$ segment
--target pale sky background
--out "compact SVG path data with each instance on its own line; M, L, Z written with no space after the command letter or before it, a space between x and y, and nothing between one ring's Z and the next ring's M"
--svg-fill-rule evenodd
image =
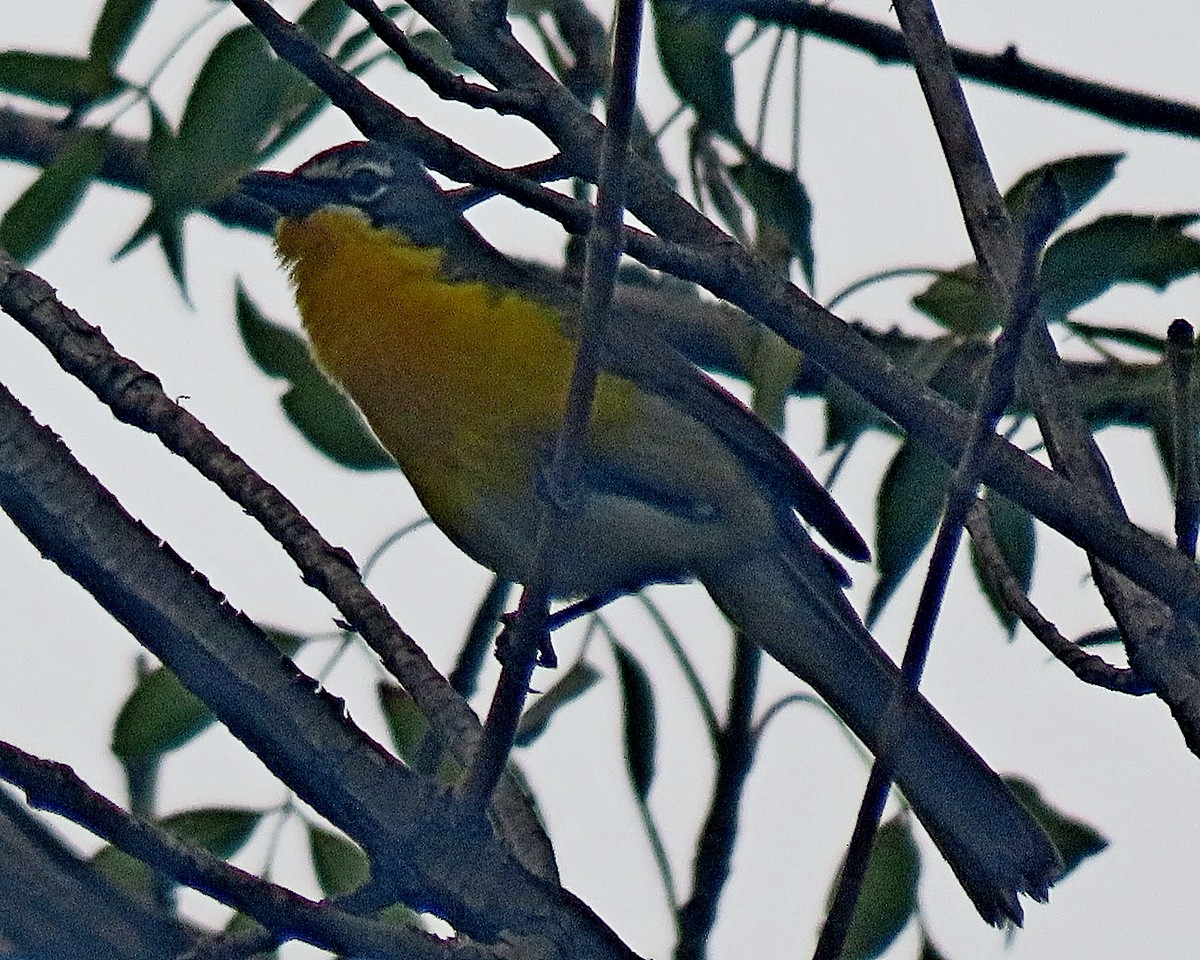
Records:
M921 893L930 933L947 958L1190 957L1200 942L1200 762L1188 753L1163 704L1084 687L1056 665L1024 631L1007 644L963 567L944 611L924 690L995 768L1037 781L1048 801L1099 828L1112 845L1053 890L1050 906L1028 904L1026 928L1010 938L983 925L930 845ZM294 310L266 240L192 217L186 234L191 307L179 297L154 246L113 263L110 257L145 213L145 198L96 186L55 247L32 264L78 310L297 503L327 536L363 561L386 535L418 514L399 473L353 474L329 465L286 425L276 403L283 386L260 375L241 351L231 320L233 280L240 276L267 311L290 322ZM827 296L874 270L912 264L956 265L970 256L947 175L911 72L815 39L805 44L802 173L814 203L818 295ZM314 633L331 629L331 611L255 524L143 434L114 422L14 324L0 322L0 377L132 511L258 621ZM834 724L810 708L792 708L774 722L751 779L735 867L710 957L807 957L866 773ZM137 647L97 606L0 518L0 618L7 625L0 699L0 735L32 752L69 763L94 787L121 799L123 782L107 748L112 718L131 686ZM590 653L608 680L561 714L522 761L550 823L565 882L644 956L664 956L672 940L663 900L621 771L618 709L611 657L597 643ZM951 41L996 53L1012 42L1033 61L1130 88L1197 102L1200 22L1188 0L1145 4L947 2L939 8ZM1126 151L1116 179L1086 212L1197 210L1200 143L1147 134L991 89L967 88L1001 188L1037 163L1074 153ZM612 612L620 632L656 677L661 735L653 806L663 823L678 882L686 891L691 832L708 799L708 763L688 750L699 727L677 673L634 601ZM428 527L377 566L370 584L440 665L449 666L487 577ZM223 730L212 729L164 765L160 808L278 802L283 792ZM400 106L507 164L544 157L544 140L515 123L444 106L391 66L370 79ZM1042 530L1034 599L1071 636L1107 622L1077 551ZM83 52L99 4L5 1L3 47ZM1133 516L1157 531L1169 531L1168 494L1147 436L1112 429L1101 437ZM1190 279L1161 295L1126 289L1084 309L1081 317L1162 331L1176 315L1197 320L1200 280ZM725 635L702 592L659 587L654 593L705 667L718 702L727 662ZM551 257L562 241L557 226L489 203L475 219L487 235L510 252ZM199 0L160 4L126 58L125 75L140 80L174 39L210 7ZM835 491L870 540L872 490L895 443L874 437L855 452ZM369 655L354 651L327 678L359 724L383 737L370 688L377 675ZM241 21L230 7L188 44L154 90L177 119L181 96L217 36ZM842 315L929 329L906 305L921 281L896 281L866 291L845 303ZM790 411L790 438L820 476L831 460L820 455L821 408L796 401ZM279 161L283 167L354 135L345 120L329 115ZM877 636L894 652L903 640L917 587L912 577L878 623ZM647 51L644 100L653 123L672 109ZM0 163L0 202L8 203L35 175L28 167ZM274 873L308 894L316 891L300 857L285 857ZM744 131L753 131L758 69L740 73ZM764 681L763 704L794 686L773 665ZM837 8L888 21L886 2L843 2ZM264 829L237 861L260 870L267 847ZM783 85L773 159L787 161ZM857 570L853 597L861 609L873 580L867 567ZM910 928L888 957L913 957L918 937ZM301 663L319 672L333 645L318 644ZM578 646L569 634L557 643L567 663ZM132 110L125 128L138 133L145 113ZM202 917L222 915L188 896ZM69 832L87 850L96 843L76 830ZM293 945L287 957L315 955Z

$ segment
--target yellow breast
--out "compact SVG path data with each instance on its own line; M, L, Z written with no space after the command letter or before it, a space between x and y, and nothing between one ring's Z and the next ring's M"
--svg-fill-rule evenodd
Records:
M483 493L532 494L532 475L541 444L559 425L576 348L560 331L558 312L519 294L479 282L447 282L441 272L442 252L412 245L396 232L374 228L359 212L348 208L328 208L300 220L282 219L277 232L277 247L293 278L298 306L318 363L355 401L379 439L403 469L436 523L451 530ZM591 437L617 442L634 384L604 375L598 389Z

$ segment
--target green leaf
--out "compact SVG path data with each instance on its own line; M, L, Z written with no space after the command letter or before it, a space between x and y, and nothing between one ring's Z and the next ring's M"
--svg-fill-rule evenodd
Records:
M1166 344L1165 337L1154 335L1137 329L1107 326L1076 321L1067 321L1064 325L1067 329L1089 342L1104 341L1151 352L1161 357L1165 350Z
M281 399L281 406L288 419L315 448L332 460L349 469L360 470L393 469L396 465L382 449L357 411L344 396L318 372L313 378L292 380L292 387Z
M814 283L814 257L811 237L812 209L806 190L794 172L775 165L756 155L751 155L745 162L730 168L730 174L756 215L760 236L770 229L778 231L784 238L788 254L798 262L809 287Z
M263 627L262 629L268 641L287 657L291 658L303 647L307 640L304 636L275 627Z
M112 75L105 66L81 57L14 50L0 51L0 90L56 105L74 107L107 99L124 89L125 85L120 79Z
M111 748L114 755L126 765L150 761L180 747L207 728L214 720L213 715L199 698L186 689L174 674L165 667L159 667L142 676L119 712L114 725Z
M595 685L601 677L600 671L586 661L578 660L548 689L539 695L532 705L521 716L514 744L521 747L528 746L542 734L557 711L580 697Z
M1000 327L1004 318L988 294L978 275L977 266L972 263L939 274L927 289L913 297L911 302L915 308L954 333L969 337L989 334ZM1067 158L1044 164L1022 175L1005 196L1005 202L1015 225L1019 228L1034 189L1046 173L1051 173L1062 190L1064 202L1058 223L1065 222L1111 181L1122 154L1094 154ZM1044 298L1042 306L1045 311L1047 304Z
M107 0L93 31L90 43L90 58L92 62L110 69L118 63L142 23L154 0Z
M1074 641L1079 646L1083 648L1107 645L1118 645L1124 642L1118 627L1107 627L1091 631L1086 633Z
M1004 201L1015 225L1020 227L1034 189L1044 175L1049 174L1054 177L1062 191L1064 204L1058 223L1063 223L1077 212L1112 180L1117 165L1124 157L1123 153L1104 153L1074 156L1046 163L1023 174L1004 196Z
M107 139L107 130L84 128L73 133L56 158L18 198L0 220L0 243L18 262L27 263L47 248L77 207L92 180L99 171Z
M341 836L312 825L308 826L309 847L313 865L320 888L327 897L347 893L358 888L370 878L370 868L367 856L358 846Z
M1023 592L1028 592L1031 584L1036 548L1036 537L1033 519L1026 510L989 488L985 493L984 500L993 536L1009 568L1016 578ZM995 613L1011 638L1018 619L990 590L987 579L980 573L980 561L974 542L970 540L970 553L978 581Z
M114 259L120 259L152 237L156 237L173 278L187 300L185 269L183 258L183 219L187 211L182 209L170 209L152 202L151 211L114 255Z
M1044 830L1056 847L1064 863L1064 876L1072 871L1086 859L1099 853L1108 846L1108 841L1095 829L1081 820L1069 817L1048 804L1035 786L1018 777L1004 777L1006 785Z
M439 784L450 785L459 781L465 771L460 761L451 752L443 752L436 737L426 737L430 726L410 695L399 686L382 681L377 687L377 696L398 756L418 772L429 775Z
M865 622L870 626L934 534L942 511L950 472L948 467L926 448L906 439L890 463L880 486L876 508L876 555L879 577L870 596Z
M613 649L617 664L623 711L625 755L630 782L639 800L645 802L653 781L655 769L656 715L652 688L648 677L641 665L623 645L613 642Z
M266 318L252 301L239 282L236 289L235 313L240 335L249 355L265 374L289 381L290 387L281 400L281 406L294 427L321 453L347 468L361 470L392 468L396 465L379 445L359 413L343 393L333 386L316 365L303 338L289 329Z
M803 354L772 330L762 327L756 340L751 360L750 381L752 388L752 408L756 415L775 431L782 432L785 426L785 415L786 403L792 393L802 362Z
M270 320L260 311L239 279L235 287L235 314L240 336L249 356L262 372L271 377L290 379L308 376L310 371L317 370L307 344L303 338L288 328Z
M216 44L196 78L186 104L178 131L179 149L174 155L175 166L170 172L172 199L181 206L198 207L235 191L238 178L253 166L270 130L284 122L297 81L289 67L273 58L264 38L253 27L247 26L233 30Z
M200 847L220 858L227 859L237 853L246 843L262 818L261 811L227 808L199 808L166 816L159 821L159 825L180 840L192 845Z
M254 166L273 133L278 134L320 98L315 89L283 62L273 57L262 35L248 25L231 31L214 46L191 88L177 134L171 128L155 105L151 104L148 190L153 204L147 217L117 254L122 256L153 235L158 238L176 280L184 289L183 222L187 213L235 191L238 178ZM329 11L322 5L323 20L314 14L314 23L323 30L328 26Z
M122 890L151 902L156 889L155 874L144 862L111 845L105 845L90 859L90 864Z
M824 450L828 451L845 444L854 442L861 434L870 429L890 429L888 422L881 417L877 409L859 394L847 386L839 379L831 375L827 379L822 388L825 404L825 419Z
M428 728L426 719L409 693L395 683L381 682L377 686L377 698L398 756L407 762L411 762Z
M420 914L403 903L395 903L383 909L377 914L377 918L393 925L418 929L425 929L425 924Z
M341 0L315 0L296 20L296 24L308 34L314 42L323 50L327 49L334 41L348 18L351 9Z
M882 825L875 838L862 887L841 956L842 960L870 960L883 954L892 944L916 912L916 898L920 869L919 854L907 822L896 818Z
M147 191L151 198L151 208L146 217L114 255L116 259L123 257L151 238L157 236L171 272L181 290L185 290L184 268L182 254L182 224L189 207L174 196L173 172L177 166L176 156L180 151L178 140L165 117L152 99L148 104L150 117L150 133L147 146L148 162Z
M732 61L724 46L734 21L732 16L701 11L680 0L651 0L656 42L661 67L670 85L678 97L695 111L698 124L739 144L743 142L736 123Z
M223 929L224 934L240 939L246 934L257 934L261 932L261 925L255 920L242 912L236 911L231 914ZM252 960L278 960L279 954L278 948L253 954Z
M927 288L913 297L911 302L914 307L947 329L961 336L978 336L987 334L999 328L1004 318L988 295L978 273L976 265L972 263L950 271L941 272Z
M742 208L732 187L729 169L712 144L712 138L704 127L694 126L689 136L689 158L714 207L731 232L740 241L746 244L747 238Z
M262 812L224 808L205 808L178 813L161 819L159 825L178 839L192 845L200 847L224 859L230 857L243 847L261 818ZM159 876L147 864L114 846L106 845L92 858L91 864L124 890L147 899L152 898L158 890Z
M1065 233L1051 244L1044 255L1040 277L1042 294L1041 307L1048 320L1064 318L1074 309L1098 297L1119 283L1139 283L1161 290L1174 281L1200 271L1200 241L1182 231L1198 219L1196 214L1163 215L1115 214L1102 217L1079 229Z
M279 64L280 68L273 77L278 86L278 106L274 122L264 129L255 160L255 166L267 159L309 125L327 103L324 94L299 74ZM316 0L296 21L323 50L329 48L337 37L350 10L341 0ZM333 58L342 65L353 51L352 37L343 43ZM369 63L357 65L352 72L358 75L369 67ZM364 40L375 35L366 27Z
M426 54L439 66L456 74L462 75L473 74L474 71L457 59L454 55L452 45L441 32L433 29L423 29L411 32L408 36L410 41L416 49Z

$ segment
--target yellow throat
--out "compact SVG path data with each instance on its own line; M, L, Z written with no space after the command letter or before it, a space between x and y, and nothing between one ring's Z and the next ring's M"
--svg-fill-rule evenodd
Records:
M450 282L442 274L443 251L415 246L396 231L374 227L357 209L331 206L302 219L281 218L276 232L277 248L291 275L301 316L318 363L353 398L382 444L398 462L436 523L453 531L482 494L501 493L530 498L539 438L552 437L561 419L576 346L561 333L559 312L518 293L482 282ZM593 444L621 443L623 414L636 387L624 379L604 374L598 387L591 434Z

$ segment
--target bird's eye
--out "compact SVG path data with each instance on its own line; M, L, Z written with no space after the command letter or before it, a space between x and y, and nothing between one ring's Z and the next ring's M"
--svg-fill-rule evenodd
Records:
M379 197L386 189L386 185L381 179L377 171L371 169L361 168L354 171L347 180L347 191L351 199L359 203L369 202Z

